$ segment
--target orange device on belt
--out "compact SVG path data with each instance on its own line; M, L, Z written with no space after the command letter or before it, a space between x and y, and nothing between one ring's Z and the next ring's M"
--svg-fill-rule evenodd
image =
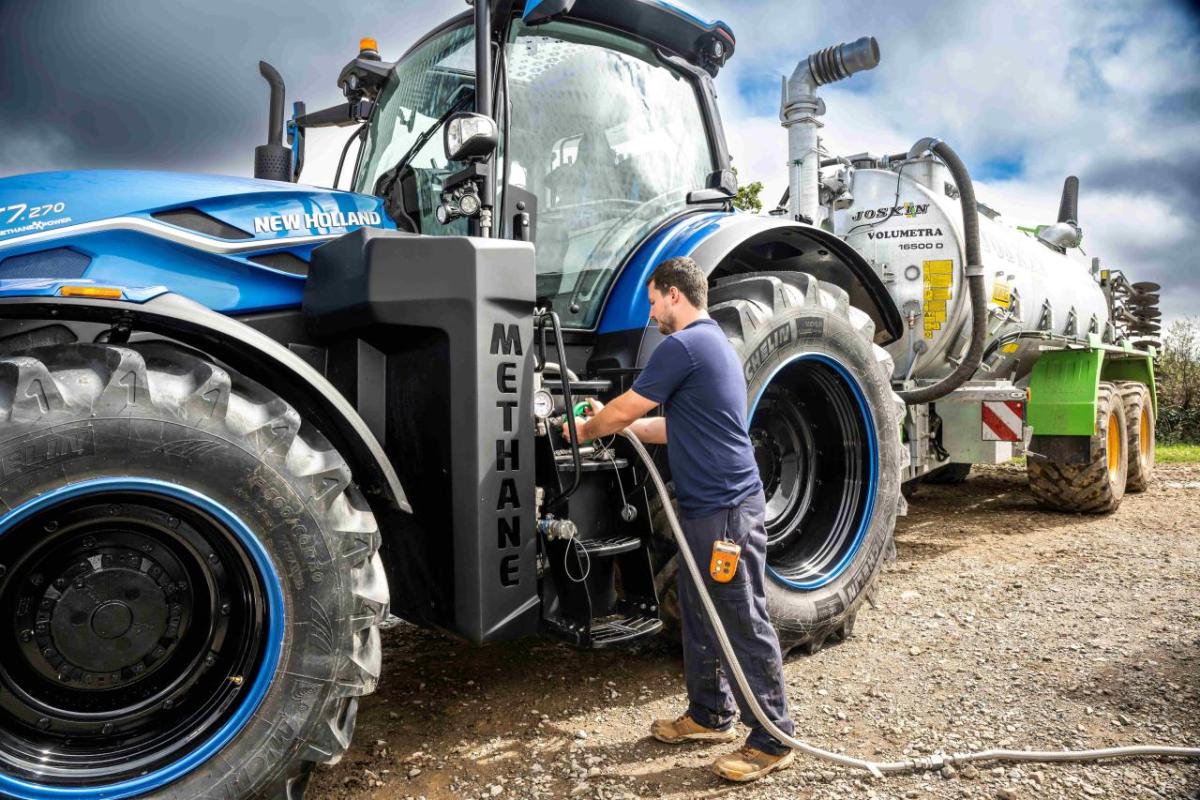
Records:
M715 582L722 583L729 583L735 575L739 560L741 547L732 541L722 539L714 542L710 567L710 575Z

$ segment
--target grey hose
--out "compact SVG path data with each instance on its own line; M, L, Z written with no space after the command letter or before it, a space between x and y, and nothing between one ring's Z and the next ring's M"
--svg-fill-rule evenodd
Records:
M1200 748L1161 746L1131 746L1079 751L1036 751L992 750L970 753L940 754L894 762L876 762L864 760L818 748L783 732L769 719L751 689L722 624L699 569L685 539L665 485L648 452L632 432L624 430L622 434L632 445L645 465L658 493L680 555L695 586L727 664L742 695L754 716L772 737L788 746L812 756L848 767L867 771L878 777L888 774L900 774L940 769L945 765L989 761L1032 762L1070 762L1134 756L1176 756L1200 758Z
M962 210L965 251L965 273L971 306L971 337L967 355L950 374L935 384L897 393L909 405L931 402L949 394L974 375L982 360L987 330L987 295L984 281L978 219L978 208L972 181L965 165L952 148L940 140L927 138L919 141L909 151L908 158L916 158L928 150L938 155L947 165L958 188Z

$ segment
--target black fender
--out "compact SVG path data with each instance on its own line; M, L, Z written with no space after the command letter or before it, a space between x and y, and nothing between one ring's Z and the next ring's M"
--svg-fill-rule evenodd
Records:
M885 346L899 339L904 333L903 317L880 277L862 255L836 235L819 227L779 217L743 215L737 224L723 226L697 246L690 256L709 274L710 281L729 276L768 271L793 271L809 273L820 280L836 285L848 292L850 304L866 312L875 324L874 344Z
M375 512L413 512L397 475L379 442L355 409L327 379L288 348L242 322L212 310L181 295L165 293L143 303L89 298L55 297L0 297L0 319L19 319L84 322L109 324L120 322L136 331L161 335L195 349L248 376L279 395L322 431L348 462L356 480Z

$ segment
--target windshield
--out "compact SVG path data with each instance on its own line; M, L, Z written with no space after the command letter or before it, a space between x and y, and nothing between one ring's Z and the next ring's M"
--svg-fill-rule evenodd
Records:
M448 226L437 224L434 215L444 179L465 165L446 161L439 118L453 108L471 100L474 95L474 57L473 26L467 25L438 34L407 55L393 70L382 93L364 145L362 164L355 182L355 191L373 194L380 177L394 168L408 154L407 166L414 172L416 222L422 232L465 235L467 222L464 218Z
M660 61L650 49L608 32L564 23L554 23L529 29L518 24L507 51L508 84L511 95L511 133L507 148L509 182L533 192L538 198L537 241L537 296L550 299L566 326L592 328L615 272L632 249L664 221L686 209L686 193L703 187L715 165L694 81Z

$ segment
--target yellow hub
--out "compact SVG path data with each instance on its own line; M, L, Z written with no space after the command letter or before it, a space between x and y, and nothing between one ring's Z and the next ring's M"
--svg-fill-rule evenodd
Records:
M1150 456L1153 445L1151 426L1150 409L1148 405L1143 405L1141 412L1139 423L1139 454L1143 464L1147 463Z
M1123 459L1123 445L1120 427L1117 415L1114 413L1109 416L1107 427L1107 465L1110 481L1118 482L1120 469Z

